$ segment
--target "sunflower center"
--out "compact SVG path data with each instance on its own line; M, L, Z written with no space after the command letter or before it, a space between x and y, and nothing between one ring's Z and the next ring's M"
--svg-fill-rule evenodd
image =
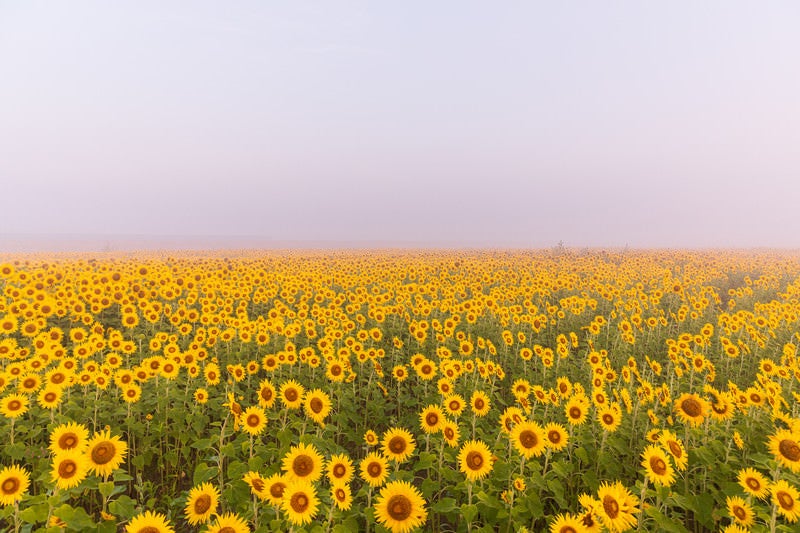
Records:
M683 453L682 449L678 443L672 440L669 440L667 444L673 456L677 458L681 458Z
M236 533L236 531L234 528L229 526L226 526L218 530L218 533Z
M455 437L455 433L453 429L451 427L447 427L446 429L445 427L444 433L445 437L449 440L451 440Z
M261 396L265 401L269 401L272 398L273 394L272 390L268 388L265 388L261 390Z
M71 460L65 460L60 463L58 467L58 476L64 479L73 477L77 471L77 466L75 462Z
M761 489L761 483L755 478L750 477L745 480L746 485L751 489L754 491L757 491Z
M13 495L17 492L20 486L20 480L14 477L12 477L5 480L2 484L1 489L3 494Z
M94 446L91 452L91 458L94 463L98 465L102 465L106 464L112 460L116 452L114 445L108 441L104 441Z
M533 448L538 445L539 441L538 437L534 431L528 430L523 430L519 436L519 441L523 447L528 449Z
M605 425L613 425L614 421L614 419L613 415L607 413L602 416L602 419Z
M478 398L474 401L474 405L475 409L480 410L482 410L484 407L485 403L482 398Z
M449 403L449 407L451 411L457 411L459 410L461 406L459 402L455 400L454 400Z
M211 505L211 497L207 494L202 494L195 500L194 507L194 512L201 515L206 513L210 509Z
M255 478L251 480L251 484L253 487L257 492L261 492L262 491L264 487L264 483L262 479L258 478Z
M22 403L18 400L14 399L9 402L7 406L8 410L13 412L14 411L20 410L22 406Z
M58 441L58 445L60 449L67 450L72 449L76 447L78 442L78 437L73 433L66 433L60 437Z
M57 398L57 394L54 392L47 392L44 397L45 402L54 402Z
M655 457L651 457L649 462L651 470L657 475L662 476L666 474L667 470L667 465L661 457L653 456Z
M309 499L306 494L302 493L296 493L291 496L290 503L291 508L297 513L301 513L305 512L308 508L310 503Z
M342 501L342 502L346 500L346 493L344 489L340 487L337 487L335 491L335 497L337 500Z
M582 411L579 407L575 406L574 406L569 409L569 414L570 418L575 419L579 419L582 415Z
M702 413L702 406L698 401L693 398L687 398L681 403L681 407L684 412L690 417L699 417Z
M412 505L410 500L404 495L394 495L389 500L387 507L387 511L390 517L398 522L402 522L406 520L411 516L412 510Z
M322 400L318 398L314 397L315 398L312 398L310 402L310 406L311 410L315 413L319 413L323 410L324 404Z
M794 507L794 500L791 495L783 491L779 491L776 496L781 507L786 510L792 510Z
M333 468L333 473L334 477L339 478L340 478L344 477L346 473L346 469L344 465L340 464L336 464Z
M433 427L439 424L439 418L437 414L435 413L428 413L425 418L426 423L427 425Z
M558 533L577 533L577 531L571 526L564 526L560 528Z
M309 475L313 470L314 466L314 462L312 458L307 455L298 455L294 460L292 465L292 469L295 474L300 477L305 477Z
M561 442L561 433L555 430L551 430L547 435L550 442L554 444L557 444Z
M378 463L377 462L373 462L368 465L367 471L368 473L371 477L376 477L380 476L383 470L382 466Z
M472 451L467 454L466 463L469 468L473 470L480 470L484 463L484 457L480 452ZM522 436L519 440L522 441Z
M783 439L779 444L779 450L782 456L791 461L795 462L800 460L800 446L798 446L798 443L793 440L789 439Z
M261 420L259 416L255 414L250 414L248 417L246 422L249 427L257 427L260 423Z
M616 499L609 495L606 495L603 499L602 505L605 512L607 516L613 520L619 515L619 504Z
M292 388L293 389L287 389L284 394L285 394L286 399L291 402L296 401L298 397L298 391Z
M281 482L275 482L270 487L270 494L275 498L282 498L286 485Z
M405 451L407 446L406 442L404 438L400 436L395 436L388 442L388 447L392 452L396 454L400 454Z
M160 533L160 532L159 528L151 526L146 526L142 528L137 530L136 533Z
M740 521L744 521L747 517L747 513L745 509L743 507L739 506L735 506L733 509L733 513L735 517L739 519Z

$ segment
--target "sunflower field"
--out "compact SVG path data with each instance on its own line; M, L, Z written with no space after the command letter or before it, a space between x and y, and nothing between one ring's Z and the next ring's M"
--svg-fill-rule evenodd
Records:
M786 252L700 251L276 251L61 254L0 256L0 530L18 532L84 531L146 533L190 531L225 532L442 532L797 531L800 526L800 359L800 256Z

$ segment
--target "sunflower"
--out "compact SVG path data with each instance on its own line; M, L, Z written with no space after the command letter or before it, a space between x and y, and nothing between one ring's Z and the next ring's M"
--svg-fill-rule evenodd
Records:
M688 455L682 442L671 430L664 430L659 440L659 442L673 458L676 468L681 471L685 470L688 465Z
M360 464L360 477L372 487L377 487L382 486L388 476L388 461L383 456L376 452L372 452L363 459Z
M208 391L204 388L197 388L193 395L195 402L201 405L205 404L208 400Z
M549 448L555 451L559 451L566 447L568 440L568 434L565 428L561 424L555 423L550 423L545 426L544 431L546 438L546 443Z
M305 480L311 482L315 482L322 476L324 464L324 459L313 445L302 444L292 447L282 460L282 468L286 473L287 479L292 480Z
M262 500L267 500L268 496L266 480L257 472L253 471L249 471L244 474L242 480L250 487L252 494Z
M535 422L529 421L524 421L515 425L510 434L511 441L515 449L525 458L537 457L543 453L547 445L547 437L544 429Z
M83 451L87 448L89 440L89 432L87 428L81 424L72 422L60 425L53 430L50 435L50 443L49 447L50 451L56 454L65 451L76 450Z
M283 499L283 495L288 482L287 477L279 474L274 474L264 480L265 487L264 492L268 501L273 505L280 506Z
M481 479L489 474L493 467L491 452L486 444L478 440L471 440L464 443L460 451L458 458L461 472L465 473L467 478L471 481Z
M242 412L240 416L241 424L244 431L253 436L258 435L263 432L267 424L267 418L266 414L262 408L258 406L250 406Z
M364 435L364 439L365 443L369 446L374 446L378 444L379 440L377 434L371 429L366 431Z
M740 470L737 477L739 485L750 495L763 500L769 496L769 483L765 476L753 468L747 468Z
M754 512L752 508L745 500L738 496L729 496L726 500L727 509L732 518L741 526L748 527L754 523Z
M269 379L264 378L259 384L258 393L258 400L259 406L266 409L270 408L274 405L276 398L276 393L275 388Z
M190 525L196 525L206 523L211 519L212 514L216 512L219 501L220 494L217 488L208 483L204 483L191 489L188 496L185 508L185 515L187 520Z
M490 397L484 392L479 390L473 391L470 401L470 406L475 416L482 417L487 415L491 408Z
M159 513L155 513L151 511L147 511L132 518L125 529L125 533L174 533L174 528L170 525L165 515Z
M37 402L43 409L54 409L60 405L62 400L63 392L62 388L57 386L48 385L39 391L37 398Z
M405 461L414 452L415 446L415 442L413 437L410 432L402 428L393 428L385 431L382 442L382 453L389 459L401 463Z
M330 412L331 408L331 402L329 397L326 393L319 389L314 389L306 393L304 398L303 405L306 415L318 424L324 426L324 420Z
M444 424L442 428L442 434L446 443L451 447L455 448L458 447L458 443L460 436L459 427L455 422L447 420Z
M306 389L296 381L291 378L281 385L280 390L280 397L282 402L287 409L299 409L303 402L303 396Z
M665 451L654 443L646 447L642 455L642 460L641 465L645 468L647 477L655 484L663 486L671 486L675 480L675 473Z
M88 443L87 456L89 460L90 470L95 472L98 475L106 478L117 468L121 465L127 452L127 444L117 436L112 437L109 430L101 432L96 432Z
M330 457L330 459L327 464L327 476L331 484L345 484L350 482L353 477L353 467L351 459L345 454L338 454Z
M615 432L621 424L621 412L612 405L605 405L607 406L600 407L597 412L597 420L605 431L610 432Z
M342 484L336 483L331 486L331 499L335 504L338 509L345 511L350 509L352 505L352 493L348 484L344 483Z
M608 530L615 531L624 531L631 528L636 525L637 521L635 514L639 512L638 506L638 498L630 493L621 482L617 481L611 485L603 481L598 490L598 497L600 504L597 510L602 521Z
M465 401L461 395L457 394L452 394L444 399L444 405L447 412L454 417L458 417L464 410L466 405Z
M420 414L420 420L421 428L425 433L432 434L440 431L444 422L444 415L440 407L433 405L429 405L424 408Z
M246 521L235 513L231 512L221 515L217 515L213 522L208 527L205 531L205 533L250 533L250 529Z
M24 414L28 409L28 396L14 393L7 396L0 400L0 414L2 414L8 418L17 418Z
M383 525L393 533L405 533L425 524L427 520L427 512L425 508L426 503L419 490L408 482L402 481L394 481L387 484L381 491L374 504L376 521Z
M701 425L709 409L708 402L696 394L683 393L674 403L674 409L679 418L685 423L695 426Z
M550 533L581 533L587 530L586 529L583 524L579 515L574 515L570 513L563 513L556 516L554 521L550 524Z
M215 363L211 362L206 364L203 370L203 372L207 385L216 385L220 383L220 376L221 374L219 366Z
M141 387L138 385L133 383L123 387L121 392L122 398L126 403L135 403L139 401L141 397L142 391Z
M15 504L20 501L30 485L30 480L28 472L24 469L16 465L5 467L0 471L0 505L6 506Z
M770 489L772 496L772 500L773 504L779 513L788 521L792 523L796 522L800 516L800 494L797 489L784 480L779 480L771 485Z
M800 439L800 435L789 430L782 429L777 431L774 435L770 437L768 445L771 452L775 458L779 463L795 473L800 472L800 445L797 444Z
M303 480L296 480L288 484L284 491L281 506L287 517L290 522L295 525L303 525L311 522L318 509L319 503L314 486L309 481Z
M565 413L568 421L571 425L575 426L583 424L588 416L589 405L589 401L584 395L574 395L569 399L565 405Z
M51 479L55 482L57 487L61 489L68 489L77 486L87 476L89 467L88 459L81 451L73 449L74 450L62 451L54 455L51 473Z

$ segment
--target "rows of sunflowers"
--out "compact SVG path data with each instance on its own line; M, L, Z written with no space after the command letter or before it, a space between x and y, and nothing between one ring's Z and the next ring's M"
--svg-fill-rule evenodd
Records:
M0 529L17 532L99 531L104 532L392 531L550 531L556 533L608 531L796 531L800 514L800 420L799 416L800 256L785 252L689 251L305 251L27 255L0 257Z

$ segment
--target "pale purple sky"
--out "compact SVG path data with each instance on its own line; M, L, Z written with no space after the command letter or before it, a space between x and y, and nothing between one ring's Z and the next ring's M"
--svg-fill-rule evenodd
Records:
M800 2L681 1L669 2L201 2L126 1L0 2L0 234L252 235L277 241L356 241L484 246L551 246L561 240L569 246L698 247L800 246Z

